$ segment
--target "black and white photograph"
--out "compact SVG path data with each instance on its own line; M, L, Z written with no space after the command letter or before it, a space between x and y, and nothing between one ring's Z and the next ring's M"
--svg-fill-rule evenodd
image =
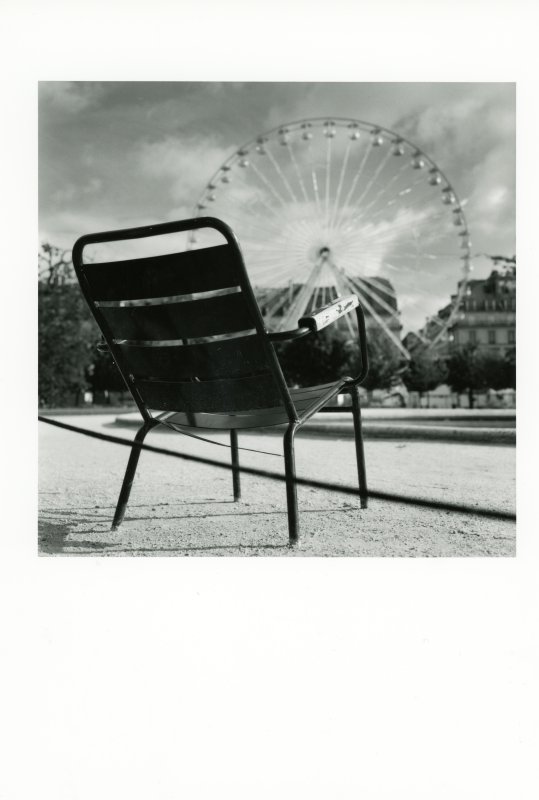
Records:
M516 370L515 83L43 82L39 84L39 370L40 456L39 545L42 555L220 556L515 556L515 508Z
M538 147L537 14L531 1L336 0L332 3L249 1L4 0L0 30L3 309L2 314L2 557L0 561L0 799L18 800L537 800L539 736L539 542L535 518L538 374L536 348Z

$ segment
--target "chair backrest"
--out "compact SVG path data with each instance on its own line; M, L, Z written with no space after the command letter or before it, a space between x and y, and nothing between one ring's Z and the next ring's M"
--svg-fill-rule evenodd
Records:
M168 411L238 413L250 410L284 406L290 419L295 416L295 409L267 333L249 281L239 246L230 228L219 220L210 217L89 235L79 238L73 249L73 263L83 293L110 349L113 357L143 416L149 418L149 409ZM224 244L171 254L139 257L103 263L83 263L83 249L90 244L153 237L198 228L213 228L225 238Z

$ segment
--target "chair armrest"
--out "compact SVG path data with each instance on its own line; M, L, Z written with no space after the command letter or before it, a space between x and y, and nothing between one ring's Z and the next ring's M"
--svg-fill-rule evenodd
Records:
M293 330L272 332L268 333L268 336L271 342L277 342L301 338L302 337L312 332L310 327L299 327Z
M298 326L302 327L306 327L313 332L318 332L345 314L358 307L359 301L356 295L349 295L341 298L338 298L333 302L323 307L318 309L311 314L303 317L298 321Z
M356 310L356 314L358 329L361 366L359 374L350 381L347 381L347 386L351 388L361 384L365 379L368 373L369 368L365 319L363 309L358 300Z

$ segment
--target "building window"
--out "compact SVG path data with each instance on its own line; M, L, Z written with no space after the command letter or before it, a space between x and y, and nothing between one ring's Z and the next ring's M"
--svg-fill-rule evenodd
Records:
M509 331L508 329L508 343L510 344L514 344L515 342L515 331L514 329L510 329Z
M476 344L477 341L476 332L475 330L470 330L469 333L469 342L472 344Z
M488 345L492 345L496 344L496 331L494 330L489 330L488 333Z

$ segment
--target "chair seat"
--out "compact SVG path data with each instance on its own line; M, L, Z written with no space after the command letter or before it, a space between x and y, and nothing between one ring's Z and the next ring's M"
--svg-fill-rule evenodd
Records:
M215 429L226 430L248 428L261 428L289 423L289 417L283 405L278 407L248 410L240 413L221 414L217 413L199 412L193 413L168 411L155 416L156 420L180 427ZM319 409L320 402L325 395L328 403L344 386L349 379L342 378L335 382L314 386L294 389L290 389L290 394L299 415L307 419Z

